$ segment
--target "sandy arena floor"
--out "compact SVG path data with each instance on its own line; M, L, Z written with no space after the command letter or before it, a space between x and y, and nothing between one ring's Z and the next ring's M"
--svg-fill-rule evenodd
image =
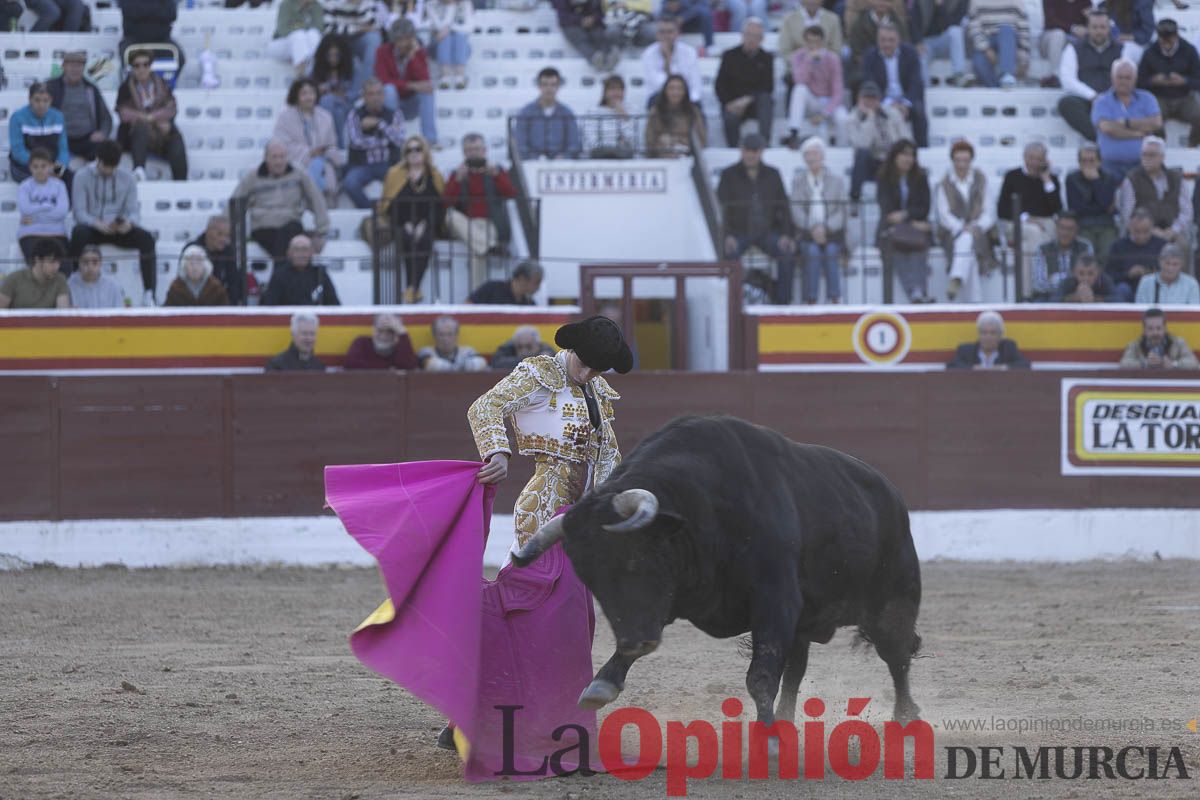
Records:
M663 771L638 784L603 776L515 784L464 785L454 756L432 746L441 722L434 712L360 666L348 650L346 635L380 600L381 585L373 570L223 569L129 571L115 568L83 571L44 569L0 573L0 798L358 798L421 797L653 798L666 794ZM962 797L1200 797L1200 736L1184 726L1200 714L1200 564L1195 561L1048 566L935 563L924 566L925 597L920 628L928 657L913 664L914 696L938 731L936 781L790 782L692 782L691 797ZM1181 745L1190 780L945 780L945 746L952 745ZM650 709L662 720L722 719L718 704L728 695L744 696L745 661L734 642L711 640L683 623L669 629L662 649L633 668L623 701ZM802 692L842 706L850 694L874 697L867 718L880 723L890 713L892 688L882 661L851 648L848 631L814 649ZM1153 719L1155 729L1076 733L947 733L944 719ZM598 665L612 648L608 627L603 622L594 653Z

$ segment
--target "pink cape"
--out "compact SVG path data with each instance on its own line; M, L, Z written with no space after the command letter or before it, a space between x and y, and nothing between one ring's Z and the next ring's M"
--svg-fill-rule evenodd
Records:
M399 684L452 720L469 744L464 773L468 781L494 780L507 768L513 779L536 779L543 774L518 775L511 772L538 772L547 757L579 743L579 730L562 731L557 742L552 735L562 725L579 725L587 734L590 768L596 771L596 713L578 708L577 697L592 679L591 649L595 623L590 594L575 574L559 543L523 570L506 564L495 581L484 581L480 592L480 572L495 490L476 481L479 462L435 461L380 465L332 466L325 468L326 499L353 538L377 560L390 598L351 635L351 648L364 665ZM506 759L503 714L496 706L522 706L509 714L513 732ZM561 773L579 767L580 747L561 755Z

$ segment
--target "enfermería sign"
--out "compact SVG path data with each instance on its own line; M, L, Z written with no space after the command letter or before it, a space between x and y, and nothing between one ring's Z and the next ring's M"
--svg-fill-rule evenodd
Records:
M1161 475L1200 475L1200 383L1181 381L1161 381L1064 379L1062 383L1062 474Z
M667 177L665 168L654 167L599 168L545 168L538 171L538 188L540 194L638 194L665 193L667 189Z

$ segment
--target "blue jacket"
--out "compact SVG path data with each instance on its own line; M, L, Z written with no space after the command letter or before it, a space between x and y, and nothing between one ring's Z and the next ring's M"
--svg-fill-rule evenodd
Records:
M28 165L31 150L40 147L48 149L57 162L65 166L69 164L70 157L68 149L64 115L58 110L51 106L43 118L36 117L30 106L26 105L12 114L9 123L10 156L14 162L22 166Z
M551 115L547 117L538 103L534 101L522 109L513 123L516 127L515 134L519 152L523 159L535 159L544 155L551 158L564 156L576 157L582 152L580 134L575 116L570 108L560 103L556 104Z
M924 84L922 79L920 61L916 51L912 46L902 43L899 47L899 75L901 88L906 99L913 105L924 106ZM882 55L877 47L871 47L864 55L862 65L862 77L864 81L869 80L875 82L886 100L888 83L886 66Z

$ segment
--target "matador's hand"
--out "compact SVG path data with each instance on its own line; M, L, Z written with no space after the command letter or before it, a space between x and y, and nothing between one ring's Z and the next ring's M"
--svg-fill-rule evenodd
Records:
M509 457L503 453L496 453L489 457L487 464L477 473L477 479L482 484L491 484L498 483L507 477L507 467Z

